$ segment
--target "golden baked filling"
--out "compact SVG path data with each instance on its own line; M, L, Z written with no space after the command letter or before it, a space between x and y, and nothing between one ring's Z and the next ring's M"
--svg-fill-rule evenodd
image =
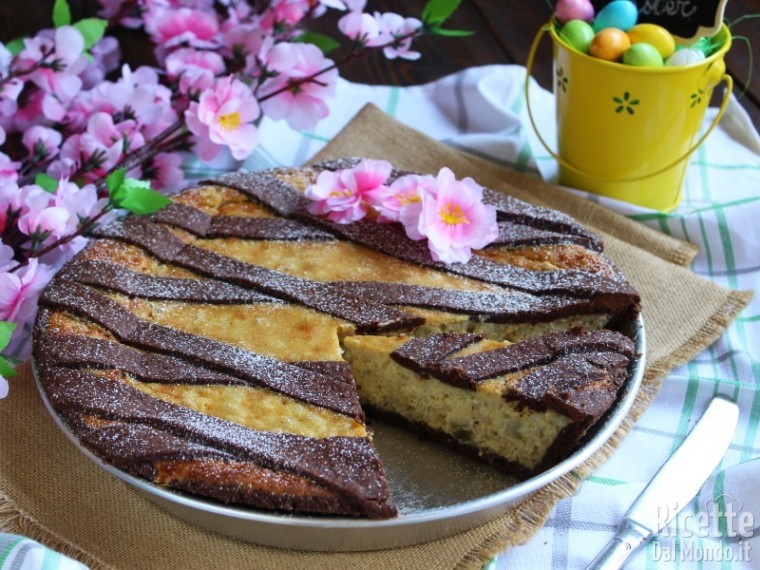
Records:
M563 459L615 400L634 356L632 341L612 329L637 317L639 296L603 252L602 241L565 215L486 190L484 199L496 208L500 237L465 263L435 263L421 244L406 237L399 225L364 221L342 225L308 213L303 191L324 170L345 169L357 161L343 160L309 168L231 174L176 195L171 206L148 218L129 216L96 231L96 239L58 274L42 296L35 331L35 352L41 384L50 403L86 447L120 469L164 485L223 501L271 510L386 518L396 514L382 465L365 424L365 409L520 477L530 477Z

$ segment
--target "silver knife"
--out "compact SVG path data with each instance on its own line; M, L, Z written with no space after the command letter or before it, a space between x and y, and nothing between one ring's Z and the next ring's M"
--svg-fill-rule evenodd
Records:
M727 398L719 395L713 398L703 415L671 457L665 462L628 510L616 535L585 570L618 570L633 552L668 525L681 509L691 502L723 457L732 439L738 419L739 411L738 406Z

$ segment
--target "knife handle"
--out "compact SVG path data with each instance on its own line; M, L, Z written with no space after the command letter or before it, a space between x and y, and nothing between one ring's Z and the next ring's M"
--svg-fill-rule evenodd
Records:
M650 533L629 520L625 520L616 535L594 559L587 567L586 570L616 570L620 569L629 556L649 537Z

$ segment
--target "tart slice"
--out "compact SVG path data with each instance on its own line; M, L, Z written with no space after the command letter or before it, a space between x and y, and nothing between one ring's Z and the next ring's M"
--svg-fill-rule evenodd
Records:
M612 404L628 374L628 367L634 355L634 344L621 333L605 330L585 331L573 329L567 332L556 332L514 344L483 339L480 335L447 333L412 339L402 336L352 336L344 339L345 357L351 366L361 400L367 411L437 440L521 478L528 478L555 464L572 450L587 431Z

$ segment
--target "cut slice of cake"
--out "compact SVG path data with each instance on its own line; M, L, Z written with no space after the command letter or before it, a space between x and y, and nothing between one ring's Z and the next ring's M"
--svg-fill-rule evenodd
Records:
M351 336L344 339L344 356L351 366L363 406L371 413L435 439L522 478L530 477L555 464L577 445L586 432L612 404L628 374L628 367L634 355L634 345L630 339L614 331L573 329L567 332L555 332L514 344L482 339L480 335L446 333L411 339L405 336Z
M400 225L366 220L343 225L310 213L304 191L323 171L352 167L358 160L344 160L311 167L231 174L176 195L171 205L151 217L128 216L95 231L92 242L59 272L40 298L34 345L41 387L54 409L85 448L118 468L159 484L225 502L284 512L387 518L396 514L383 466L366 425L363 406L523 478L539 472L569 455L585 432L614 402L632 355L631 342L609 329L637 318L639 295L604 253L601 240L568 217L485 189L483 196L496 211L499 237L465 263L434 262L425 244L408 238Z

